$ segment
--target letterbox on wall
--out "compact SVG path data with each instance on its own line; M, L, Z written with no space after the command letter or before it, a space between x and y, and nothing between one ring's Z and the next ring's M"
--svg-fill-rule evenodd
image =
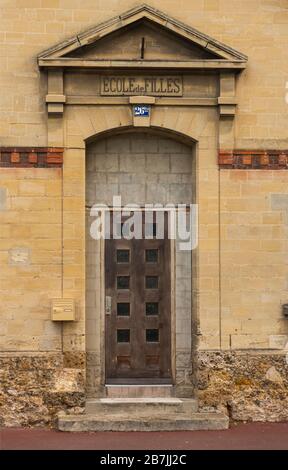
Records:
M74 321L76 320L75 309L75 303L74 299L53 299L52 301L51 314L51 320L54 321Z

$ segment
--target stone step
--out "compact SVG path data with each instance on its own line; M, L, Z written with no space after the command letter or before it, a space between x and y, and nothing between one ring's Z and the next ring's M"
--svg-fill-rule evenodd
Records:
M173 396L174 388L172 385L106 385L105 388L107 397L115 398L118 397L129 397L133 398L142 397L169 397Z
M163 415L169 414L175 412L189 414L198 411L198 404L196 399L186 399L170 397L152 397L146 398L142 397L140 398L107 398L89 399L87 400L85 409L87 414L93 414L98 416L110 414L117 415L130 414L144 415L155 414L155 413Z
M197 412L187 416L183 413L172 413L165 418L160 415L149 416L137 415L128 416L128 413L120 415L109 415L101 417L90 414L78 415L69 415L59 414L58 421L58 429L62 431L76 432L87 431L93 432L100 431L167 431L222 430L229 428L229 420L227 416L222 413L209 413Z

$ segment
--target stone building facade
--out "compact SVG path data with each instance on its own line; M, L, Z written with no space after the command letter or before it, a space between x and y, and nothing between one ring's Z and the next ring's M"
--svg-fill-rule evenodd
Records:
M160 388L168 385L170 394L177 398L198 399L199 410L221 412L236 420L280 421L288 419L288 320L282 306L288 302L287 240L288 180L288 63L287 59L288 9L286 0L180 0L151 0L147 6L132 0L3 0L0 7L1 72L0 125L0 423L7 426L55 425L58 412L81 416L87 400L106 397L109 384L131 394L131 385L147 386L145 394L158 397ZM109 358L114 346L107 336L107 329L116 330L107 318L107 262L106 242L90 239L91 208L96 202L111 205L113 195L121 195L123 204L167 203L198 204L198 246L190 252L179 252L177 243L171 244L165 296L169 338L156 352L146 354L146 366L130 377L127 371L133 362L127 351ZM157 372L157 361L169 355L169 374ZM113 372L109 376L107 363L111 360Z

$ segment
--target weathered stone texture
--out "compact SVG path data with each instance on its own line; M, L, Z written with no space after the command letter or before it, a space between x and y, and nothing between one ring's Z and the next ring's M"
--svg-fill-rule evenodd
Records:
M122 204L141 204L157 202L164 205L169 202L180 203L192 203L193 179L192 149L181 142L167 138L163 135L158 136L140 132L135 133L131 132L103 139L89 145L87 152L86 206L90 207L96 203L112 204L114 195L120 195L122 199ZM191 396L193 388L192 384L191 355L191 252L183 252L177 246L175 258L175 320L176 352L176 382L181 396L185 395ZM86 331L88 355L87 366L87 393L91 396L97 394L101 388L101 369L105 352L100 349L99 331L101 330L101 307L99 301L101 297L101 290L99 284L99 267L101 263L98 244L90 236L90 228L95 218L87 216L87 235L86 298L87 326ZM97 347L102 351L102 364L100 355L94 352Z
M103 385L101 385L102 380L101 373L102 372L101 367L101 358L99 352L91 351L87 351L86 358L87 356L86 367L86 392L88 397L93 397L103 395Z
M135 0L96 2L85 0L15 0L13 9L5 1L0 13L1 89L6 91L0 95L0 144L15 149L1 155L1 175L0 202L0 317L0 350L12 352L0 355L0 412L3 425L35 425L52 424L57 410L82 408L84 400L85 345L89 352L87 372L87 394L102 393L105 356L102 347L103 327L94 313L101 310L101 276L99 270L85 274L85 143L104 132L131 126L131 107L127 105L66 104L64 118L55 116L47 118L45 100L47 89L46 76L39 71L35 57L43 50L135 5ZM173 194L173 201L188 202L195 199L199 205L199 246L192 263L193 286L192 297L189 291L189 271L183 276L183 265L176 262L177 277L182 280L176 285L177 309L177 383L183 397L194 385L189 349L191 329L199 336L200 349L226 349L227 353L199 352L199 396L203 406L225 406L233 419L276 420L287 419L287 367L284 356L254 352L278 344L282 350L287 334L287 319L283 318L281 306L287 299L287 171L274 171L276 153L281 168L287 167L286 157L274 151L268 159L265 153L241 155L241 170L218 170L217 155L219 142L222 150L229 150L234 130L227 118L221 120L219 141L219 118L217 107L154 106L151 116L151 127L181 134L197 142L194 184L191 178L190 155L175 150L179 142L169 141L169 149L174 144L173 156L159 147L158 138L133 139L127 153L125 138L110 138L101 151L99 142L88 147L87 203L110 201L113 194L122 193L129 202L167 202ZM284 1L183 0L179 9L177 2L151 1L152 5L247 54L249 58L247 71L237 77L237 112L235 121L235 149L287 149L287 37L287 9ZM59 168L31 168L36 164L35 153L16 151L15 146L45 146L65 146L64 171ZM62 297L76 299L77 321L61 325L50 321L51 299ZM65 79L67 95L95 94L93 74L78 73ZM197 74L197 80L187 81L187 96L217 97L218 83L212 75L203 79ZM101 256L87 240L87 254ZM261 158L266 171L252 170ZM233 164L233 155L225 155L225 163ZM246 349L248 353L227 352L231 349ZM25 161L29 168L16 168ZM93 173L94 180L89 183L89 173ZM55 157L48 154L51 163Z
M85 363L86 357L86 356L85 352L76 351L65 351L63 354L63 366L66 368L85 369L86 365Z
M283 343L278 345L277 349L285 348L285 335L287 335L287 322L282 313L282 305L287 299L287 250L288 246L287 233L288 171L232 170L220 170L220 194L221 216L220 236L221 240L220 251L221 261L220 265L221 277L221 341L223 349L267 349L273 347L270 339L271 335L275 347L275 340L278 334L280 340L284 336Z
M285 83L287 79L287 4L283 1L252 0L243 2L235 0L182 0L179 7L179 3L165 0L150 0L149 4L248 55L249 61L254 67L239 79L238 94L241 99L238 109L237 126L237 148L279 148L287 142L287 105L285 101ZM118 2L111 0L99 2L71 0L47 1L43 2L16 0L11 8L8 1L4 3L1 10L2 32L0 38L2 45L1 68L1 85L5 92L1 94L0 107L1 139L5 145L47 145L46 123L44 101L46 92L45 83L41 80L35 57L43 50L82 31L102 22L114 15L118 15L140 3L133 0ZM20 116L15 120L16 112Z
M60 325L53 324L50 319L51 299L61 295L62 258L61 247L62 228L61 195L61 168L1 168L1 194L5 196L6 210L0 210L0 257L1 261L0 284L0 314L2 327L0 333L0 351L61 351L61 332Z
M232 420L239 421L284 421L288 419L288 363L285 355L265 353L250 352L203 352L199 353L198 375L199 399L201 409L213 408L226 409Z
M34 426L53 425L59 410L75 411L79 412L84 405L85 400L84 389L84 369L64 368L63 357L61 353L35 354L24 353L18 354L1 353L0 358L0 424L6 426Z

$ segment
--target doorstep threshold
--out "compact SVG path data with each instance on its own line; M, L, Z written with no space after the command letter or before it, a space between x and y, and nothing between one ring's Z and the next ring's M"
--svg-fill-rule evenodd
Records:
M122 388L131 387L168 387L172 388L174 386L171 384L161 384L163 383L157 384L156 383L150 384L118 384L114 383L114 384L107 383L106 385L105 383L105 387L124 387Z

